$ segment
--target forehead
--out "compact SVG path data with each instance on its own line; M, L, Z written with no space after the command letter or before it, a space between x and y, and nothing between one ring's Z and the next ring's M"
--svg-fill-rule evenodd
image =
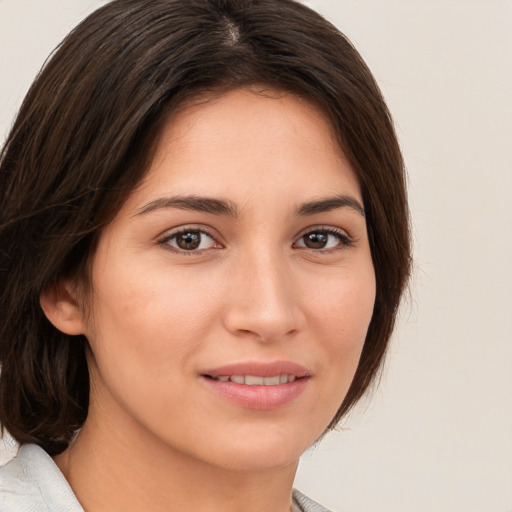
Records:
M195 102L170 116L160 135L152 163L141 185L127 202L133 204L165 194L228 196L235 202L250 203L252 197L261 200L262 196L276 199L296 196L297 202L310 199L312 195L328 195L341 192L350 193L360 198L359 186L355 175L336 139L331 125L322 112L307 101L297 96L268 90L263 93L250 90L234 90L217 97Z

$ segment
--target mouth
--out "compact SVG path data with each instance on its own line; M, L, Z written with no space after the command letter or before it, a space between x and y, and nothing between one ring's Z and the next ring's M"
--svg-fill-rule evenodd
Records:
M250 386L274 386L293 382L298 378L305 378L303 377L298 377L293 374L282 374L278 375L266 377L252 375L220 375L216 376L208 375L204 375L204 377L221 382L230 382Z
M256 362L249 362L222 366L213 370L201 372L200 376L209 389L222 398L238 406L251 409L267 410L280 408L292 402L300 396L307 386L311 376L309 370L302 366L291 362L260 363Z

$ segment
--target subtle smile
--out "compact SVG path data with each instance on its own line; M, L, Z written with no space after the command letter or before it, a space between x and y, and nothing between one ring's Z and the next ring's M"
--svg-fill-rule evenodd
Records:
M206 376L214 380L222 382L233 382L237 384L242 384L250 386L260 385L269 386L273 386L290 382L294 382L297 378L296 375L291 375L284 374L267 377L265 377L250 375L234 375Z
M292 402L302 394L311 378L310 370L301 365L286 361L280 361L265 363L252 361L225 365L199 373L203 382L218 396L238 406L245 408L261 410L270 410L282 407Z

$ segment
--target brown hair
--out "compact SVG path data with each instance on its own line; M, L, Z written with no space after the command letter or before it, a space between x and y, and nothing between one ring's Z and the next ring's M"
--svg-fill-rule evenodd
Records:
M0 422L20 443L36 442L51 454L61 452L88 415L89 381L85 352L87 341L82 337L72 338L56 330L45 317L38 302L41 292L63 276L87 277L87 266L102 228L114 217L126 198L143 177L163 120L188 97L257 84L303 96L323 110L330 119L340 144L360 181L377 283L375 308L359 365L351 387L330 427L336 424L374 380L384 356L410 266L409 228L403 162L388 110L373 77L355 49L339 31L314 11L291 0L115 0L93 13L68 35L34 82L25 99L1 155L0 168L0 375Z

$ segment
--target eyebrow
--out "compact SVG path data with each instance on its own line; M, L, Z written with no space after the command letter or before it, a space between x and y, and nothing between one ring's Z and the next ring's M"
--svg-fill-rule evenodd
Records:
M334 210L347 207L353 209L362 216L365 217L365 210L361 203L354 197L347 195L340 195L338 196L324 198L299 205L296 210L296 214L299 216L305 216L328 212Z
M138 211L136 215L143 215L161 209L174 208L228 216L234 218L238 218L240 214L239 210L233 202L226 200L214 198L197 196L175 196L171 197L165 197L156 199L146 204ZM296 209L296 215L301 216L307 216L331 211L342 208L351 208L364 217L365 211L362 205L358 200L351 196L345 195L324 198L300 204Z
M145 205L138 211L136 215L143 215L159 209L168 208L175 208L185 210L190 210L228 216L235 218L239 217L239 211L235 204L229 201L214 198L195 196L175 196L173 197L166 197L157 199L150 202Z

